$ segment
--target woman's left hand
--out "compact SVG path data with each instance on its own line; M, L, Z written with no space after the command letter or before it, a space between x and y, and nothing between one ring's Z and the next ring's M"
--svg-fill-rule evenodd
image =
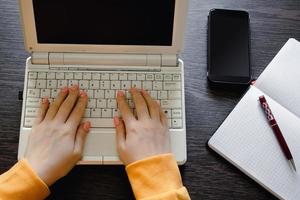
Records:
M25 159L27 159L33 169L45 183L49 186L59 179L67 174L76 164L81 158L84 146L86 136L89 131L90 126L91 126L89 122L85 122L84 124L80 124L82 118L87 104L87 96L85 92L79 92L78 86L72 86L74 87L62 89L53 103L49 107L49 102L47 98L43 99L40 106L39 112L31 131L25 154Z

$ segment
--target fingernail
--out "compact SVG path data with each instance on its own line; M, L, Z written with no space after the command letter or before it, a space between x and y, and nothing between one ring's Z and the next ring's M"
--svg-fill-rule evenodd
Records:
M88 94L84 91L81 91L80 93L80 97L86 97L87 95Z
M91 128L91 124L88 120L88 122L85 122L84 124L84 128L86 131L90 131L88 130Z
M67 93L69 89L67 88L69 87L65 87L60 90L64 93Z
M115 126L119 126L120 122L119 117L117 116L114 117L114 122Z
M42 99L42 103L44 104L48 103L48 98L46 97Z
M118 91L117 96L121 96L120 97L124 96L124 92L122 91Z

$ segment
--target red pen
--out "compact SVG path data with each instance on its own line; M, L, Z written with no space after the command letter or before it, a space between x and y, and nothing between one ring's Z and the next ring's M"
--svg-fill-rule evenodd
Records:
M264 111L266 115L268 121L277 139L282 150L286 157L293 167L296 172L296 167L291 153L287 144L284 138L272 112L269 106L265 97L260 95L259 100Z

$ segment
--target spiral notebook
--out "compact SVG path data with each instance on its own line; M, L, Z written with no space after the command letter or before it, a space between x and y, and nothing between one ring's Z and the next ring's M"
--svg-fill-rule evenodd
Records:
M265 188L280 199L293 200L300 200L300 43L294 39L289 39L288 41L268 66L258 79L255 85L250 87L248 91L212 137L208 143L211 148ZM296 172L292 169L284 155L273 132L268 123L258 100L260 95L265 95L293 156L298 171Z

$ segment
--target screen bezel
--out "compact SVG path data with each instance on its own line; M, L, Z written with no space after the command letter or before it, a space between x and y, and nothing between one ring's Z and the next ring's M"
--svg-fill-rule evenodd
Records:
M22 21L24 29L24 33L25 47L28 52L80 52L85 53L89 52L94 53L127 53L164 54L179 54L183 46L183 41L185 25L186 18L188 10L188 0L175 0L175 14L174 18L173 31L172 46L159 46L127 45L101 45L69 44L44 44L38 43L37 39L35 23L33 5L33 0L20 0L20 4Z
M208 23L208 63L207 76L209 81L217 83L241 84L249 84L251 81L251 77L252 71L251 73L250 54L250 22L249 13L245 11L239 10L234 10L218 9L214 9L209 12ZM211 66L211 59L213 59L211 55L211 47L210 43L211 37L211 30L210 30L212 22L212 18L210 17L216 13L220 16L233 16L233 15L237 17L246 17L248 21L248 50L247 48L249 61L248 64L249 72L248 76L222 76L213 74L210 72Z

